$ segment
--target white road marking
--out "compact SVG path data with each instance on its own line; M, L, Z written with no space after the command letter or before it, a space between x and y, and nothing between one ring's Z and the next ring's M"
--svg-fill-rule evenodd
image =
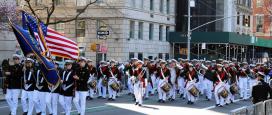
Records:
M0 109L10 107L8 106L1 106Z
M215 108L217 106L209 106L211 107L202 108L203 110L207 110ZM236 99L238 100L234 100L234 102L238 102L242 100L240 99Z
M102 105L104 106L100 106L87 108L84 110L89 110L101 108L107 107L109 105ZM77 112L77 110L73 110L70 112ZM60 113L64 113L66 112L62 112Z

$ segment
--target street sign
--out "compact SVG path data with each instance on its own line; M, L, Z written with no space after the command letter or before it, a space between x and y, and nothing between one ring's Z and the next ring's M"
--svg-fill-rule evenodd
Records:
M109 35L109 31L97 31L97 35L102 36Z

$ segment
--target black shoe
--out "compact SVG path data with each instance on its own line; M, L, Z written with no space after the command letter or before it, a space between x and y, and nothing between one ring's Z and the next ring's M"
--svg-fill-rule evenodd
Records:
M41 112L40 112L35 115L41 115Z
M99 99L103 97L101 96L96 97Z
M223 107L223 105L219 105L218 107Z
M187 104L190 105L191 103L191 101L188 101Z
M90 100L93 100L92 96L91 98L90 96Z
M111 101L115 101L115 99L111 99Z
M207 99L207 101L210 101L210 99Z
M89 100L90 100L90 96L87 96L86 99Z
M141 107L142 105L141 104L137 105Z
M131 93L126 94L129 95L131 95Z
M191 102L191 105L195 104L193 103L195 102Z
M28 112L24 112L23 115L27 115Z
M208 99L207 95L206 98L207 99Z
M52 115L54 114L50 114L48 115ZM79 113L79 115L80 115L80 114Z
M229 105L229 103L226 103L226 105Z
M135 105L138 105L140 103L136 102Z
M183 98L184 94L180 94L180 98Z
M231 100L230 99L231 103L235 103Z
M108 101L111 101L112 99L113 98L108 98Z
M11 115L11 112L9 112L9 115Z
M217 107L221 105L219 104L214 105Z
M159 98L158 102L162 102L161 98L160 100Z
M162 103L165 103L165 100L162 100Z

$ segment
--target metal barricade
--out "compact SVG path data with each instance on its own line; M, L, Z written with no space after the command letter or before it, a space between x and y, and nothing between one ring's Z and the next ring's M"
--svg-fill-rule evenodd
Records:
M269 100L268 100L264 102L265 110L265 115L272 115L272 99L271 99Z
M257 103L248 107L247 110L247 115L265 115L265 110L264 103L262 102L258 102L260 103Z
M247 107L241 107L243 108L236 109L230 112L232 113L229 115L247 115Z

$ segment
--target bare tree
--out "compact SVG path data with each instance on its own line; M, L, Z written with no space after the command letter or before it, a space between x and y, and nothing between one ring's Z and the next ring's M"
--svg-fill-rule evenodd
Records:
M266 0L264 1L265 3L264 2L266 10L269 14L270 15L272 16L272 0Z
M50 4L48 5L41 5L41 7L35 8L37 7L33 7L32 1L34 0L24 0L26 3L26 7L27 5L28 10L30 10L32 14L38 18L38 20L41 20L41 16L40 18L37 14L38 11L47 14L45 18L45 25L54 25L54 24L70 22L78 19L79 16L83 13L84 13L87 8L91 5L97 2L99 0L89 0L89 1L85 6L84 5L82 9L78 11L76 15L70 18L62 20L59 20L54 22L50 22L50 20L52 16L52 15L56 9L57 0L51 0Z
M16 9L16 3L14 1L8 0L0 0L0 30L8 30L10 29L8 23L8 18L9 18L13 21L17 21L17 19L18 19L16 14L16 10L13 9Z

